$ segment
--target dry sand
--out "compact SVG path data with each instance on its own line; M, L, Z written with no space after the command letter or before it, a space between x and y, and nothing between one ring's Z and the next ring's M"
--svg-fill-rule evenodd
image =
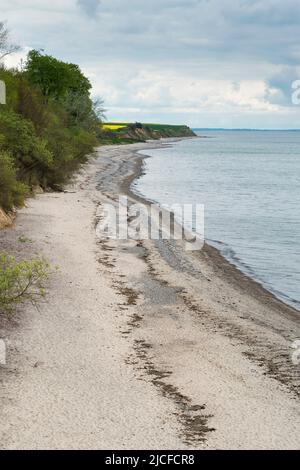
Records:
M0 337L6 340L8 347L8 364L0 369L0 448L5 449L249 449L295 449L300 447L299 367L291 363L291 342L300 337L299 313L281 303L257 284L245 277L222 258L217 251L207 246L199 253L184 252L179 242L132 241L122 242L97 238L95 228L100 207L107 201L116 203L119 194L127 194L134 199L128 188L131 181L141 170L141 158L136 153L138 149L163 145L158 142L125 146L102 147L65 193L42 194L28 201L28 207L20 211L13 227L0 232L0 247L20 257L29 257L40 253L54 266L59 266L52 274L47 298L38 311L30 305L23 307L11 321L0 319Z

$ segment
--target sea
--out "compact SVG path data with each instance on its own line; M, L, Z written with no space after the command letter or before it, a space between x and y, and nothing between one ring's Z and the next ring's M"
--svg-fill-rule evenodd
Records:
M169 147L144 151L140 152L151 157L144 160L144 171L142 176L133 183L132 190L164 207L169 207L175 204L203 204L205 211L205 241L217 248L224 257L246 274L262 284L267 289L280 299L300 311L300 131L208 130L196 130L198 137L175 142Z

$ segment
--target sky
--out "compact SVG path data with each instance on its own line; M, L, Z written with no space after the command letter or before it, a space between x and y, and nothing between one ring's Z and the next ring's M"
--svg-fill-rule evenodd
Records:
M93 85L93 95L104 99L108 119L114 121L133 121L187 124L193 127L256 128L300 128L300 106L292 102L292 83L300 77L300 0L292 0L141 0L0 0L0 21L6 21L14 41L22 46L21 52L7 59L7 65L17 65L31 48L42 49L47 53L66 61L79 64Z

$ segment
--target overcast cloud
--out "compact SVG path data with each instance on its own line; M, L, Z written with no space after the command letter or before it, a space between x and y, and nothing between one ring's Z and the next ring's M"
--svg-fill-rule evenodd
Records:
M149 2L138 0L54 0L50 2L34 0L0 0L0 19L7 21L15 41L22 45L25 51L31 48L39 48L64 60L78 63L91 79L94 87L94 94L104 97L109 119L116 120L134 120L187 123L199 127L251 127L274 128L300 128L300 108L291 104L291 82L300 77L300 1L295 0L153 0ZM15 64L20 58L20 54L8 60Z

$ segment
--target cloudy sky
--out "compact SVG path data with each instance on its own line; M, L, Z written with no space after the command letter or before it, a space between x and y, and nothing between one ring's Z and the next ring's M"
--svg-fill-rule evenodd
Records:
M300 0L54 0L0 0L0 20L6 20L14 40L23 47L23 52L8 60L10 64L16 64L30 48L43 49L48 53L69 62L78 63L89 77L94 87L93 95L104 97L107 116L110 120L186 123L194 127L261 128L300 128L300 106L293 105L291 99L291 83L300 77Z

